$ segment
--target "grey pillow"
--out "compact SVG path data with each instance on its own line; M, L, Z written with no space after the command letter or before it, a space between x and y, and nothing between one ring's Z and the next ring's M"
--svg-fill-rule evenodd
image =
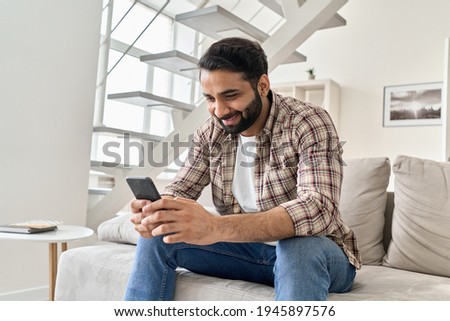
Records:
M388 158L384 157L374 158L347 159L343 171L344 176L343 180L340 204L340 210L343 221L353 230L356 235L359 248L361 253L363 264L381 265L385 252L383 244L383 233L385 218L384 216L387 198L387 187L389 183L390 171L390 162Z
M418 272L450 277L450 163L446 163L404 156L398 156L393 165L393 170L395 177L395 203L392 226L392 238L383 265Z

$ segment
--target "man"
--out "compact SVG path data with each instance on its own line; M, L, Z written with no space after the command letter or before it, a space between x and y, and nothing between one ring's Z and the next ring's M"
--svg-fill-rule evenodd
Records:
M197 273L231 279L239 279L274 286L277 300L326 300L328 293L349 291L361 261L354 234L341 220L338 208L342 176L342 151L334 125L324 109L292 98L285 98L270 91L266 54L258 44L241 38L228 38L214 43L199 61L201 85L211 117L196 131L189 156L175 178L162 192L163 199L156 201L134 200L131 205L133 216L132 220L141 236L138 242L135 261L125 296L126 300L173 300L177 267L182 267ZM211 184L214 205L221 216L213 215L195 201L207 184Z

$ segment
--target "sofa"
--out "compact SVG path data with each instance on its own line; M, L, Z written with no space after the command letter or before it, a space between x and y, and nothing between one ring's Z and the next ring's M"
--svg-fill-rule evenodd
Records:
M355 231L362 255L363 265L357 272L352 291L344 294L330 294L328 300L420 300L450 300L450 164L401 155L392 164L387 157L377 157L345 160L344 173L340 209L343 220ZM129 220L131 214L125 213L111 218L98 227L98 237L104 243L70 249L62 253L59 261L55 300L122 300L132 263L138 236ZM274 287L238 280L230 280L200 275L179 268L177 277L175 300L274 300ZM395 188L388 191L390 184Z

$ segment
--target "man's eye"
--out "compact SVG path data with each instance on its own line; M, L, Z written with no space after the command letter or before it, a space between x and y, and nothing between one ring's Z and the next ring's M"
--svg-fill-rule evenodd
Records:
M208 102L214 102L215 99L212 97L205 97Z
M228 99L232 99L236 97L238 95L236 94L229 94L231 95L226 95L225 98Z

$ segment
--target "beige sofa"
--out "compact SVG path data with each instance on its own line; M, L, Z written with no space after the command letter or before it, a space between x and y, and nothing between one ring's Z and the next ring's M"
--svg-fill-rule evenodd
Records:
M392 166L388 158L370 158L346 160L340 209L344 220L351 226L357 235L363 259L363 268L358 271L352 292L344 294L329 294L329 300L450 300L450 164L398 155ZM61 255L56 287L56 300L122 300L125 287L133 259L137 235L129 221L129 213L115 217L103 223L98 230L98 235L106 244L70 249ZM180 269L177 276L176 300L273 300L275 291L272 287L241 281L220 279L196 274ZM392 174L394 179L394 192L386 192Z

